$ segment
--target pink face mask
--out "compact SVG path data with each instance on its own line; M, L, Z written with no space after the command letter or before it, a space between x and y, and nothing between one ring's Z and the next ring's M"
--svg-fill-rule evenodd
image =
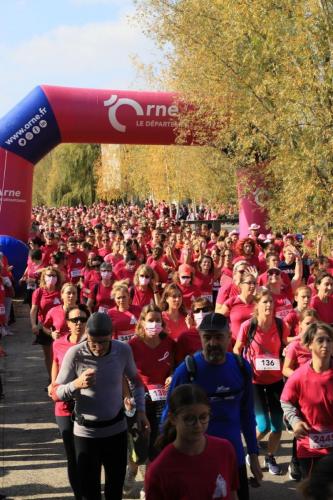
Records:
M159 334L162 330L162 324L159 322L145 322L145 331L147 336L151 338Z
M148 285L150 281L150 278L139 276L139 284L142 285Z
M183 285L189 285L191 280L191 278L189 277L183 278L185 277L180 277L180 283Z
M101 277L102 279L106 279L111 278L112 274L112 271L101 271Z
M45 281L46 285L50 286L54 285L53 286L57 283L57 277L55 276L45 276Z

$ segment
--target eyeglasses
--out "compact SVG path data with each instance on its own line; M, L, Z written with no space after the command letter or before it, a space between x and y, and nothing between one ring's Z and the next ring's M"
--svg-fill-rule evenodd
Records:
M194 314L202 312L207 313L211 311L211 308L207 306L199 308L197 308L193 310L193 312Z
M205 413L198 416L194 415L186 415L182 416L182 419L185 425L189 427L195 426L198 422L203 425L207 424L209 421L210 417L210 413Z
M148 275L139 275L140 277L145 278L150 278L150 276Z
M82 323L86 323L88 318L84 317L78 316L80 317L68 318L68 321L73 323L75 324Z
M181 276L181 279L187 280L185 279L191 279L191 276Z

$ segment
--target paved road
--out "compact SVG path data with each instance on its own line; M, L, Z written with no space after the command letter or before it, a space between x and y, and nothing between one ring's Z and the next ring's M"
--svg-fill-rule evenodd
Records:
M3 343L8 354L7 358L0 358L0 371L5 385L5 398L0 406L0 491L6 492L8 498L22 500L32 499L39 500L46 499L61 500L73 497L67 480L63 450L53 418L53 406L44 390L47 380L40 347L32 345L32 336L29 328L28 315L28 307L16 302L17 323L11 327L15 336L5 338ZM287 500L298 499L295 489L295 483L289 480L287 473L288 457L290 453L290 436L284 432L279 459L284 468L284 476L272 476L265 472L265 480L262 487L251 491L251 500L279 500L283 497Z

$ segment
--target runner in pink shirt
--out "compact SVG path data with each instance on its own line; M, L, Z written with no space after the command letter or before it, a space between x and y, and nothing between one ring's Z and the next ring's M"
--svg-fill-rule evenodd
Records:
M171 283L165 287L164 291L161 298L160 305L164 322L166 327L167 332L173 340L177 340L180 334L189 328L187 320L187 312L183 304L183 298L181 289L177 284Z
M183 303L186 311L190 311L192 303L194 300L202 295L201 291L193 284L194 272L193 267L187 264L181 264L178 269L174 276L174 280L181 291L182 295Z
M89 297L87 305L91 313L96 311L108 313L107 312L110 308L114 306L114 302L111 296L113 284L114 282L112 274L112 264L105 262L103 262L100 267L100 281L91 285Z
M130 304L130 294L128 286L126 282L119 281L114 283L111 296L116 305L108 310L108 314L112 321L113 339L127 342L133 337L138 319L142 308Z
M324 322L328 324L333 324L333 280L332 276L328 273L324 271L319 274L318 275L315 282L315 286L317 291L317 295L312 298L310 303L311 307L317 311L319 319Z
M158 279L156 274L152 268L149 265L143 264L138 267L135 273L134 277L134 281L133 294L132 304L142 308L146 305L153 303L157 305L159 304L160 298L157 288L157 283Z
M61 289L61 298L62 304L54 307L49 310L46 315L43 325L43 330L47 335L51 336L53 340L60 337L68 332L67 321L66 323L65 314L67 310L75 305L77 301L77 287L71 283L65 283Z

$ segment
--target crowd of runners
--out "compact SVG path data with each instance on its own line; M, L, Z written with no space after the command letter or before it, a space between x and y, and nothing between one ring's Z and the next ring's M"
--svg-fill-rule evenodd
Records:
M147 201L143 206L98 203L90 207L37 208L33 210L27 267L21 279L25 302L29 304L33 341L45 361L45 388L54 402L55 416L64 444L70 485L77 500L98 500L101 496L101 467L105 472L104 494L106 499L132 498L138 475L145 476L141 497L150 500L248 499L263 480L263 469L274 475L281 475L281 467L276 459L283 428L288 428L293 445L288 471L290 479L301 482L303 498L327 500L333 497L332 471L333 467L333 253L322 254L329 243L321 233L315 240L308 240L301 234L263 233L258 225L250 224L247 237L240 238L238 231L212 228L206 221L217 217L220 210L202 206L196 211ZM14 290L10 262L0 254L0 320L2 336L9 335ZM7 355L0 346L0 355Z

